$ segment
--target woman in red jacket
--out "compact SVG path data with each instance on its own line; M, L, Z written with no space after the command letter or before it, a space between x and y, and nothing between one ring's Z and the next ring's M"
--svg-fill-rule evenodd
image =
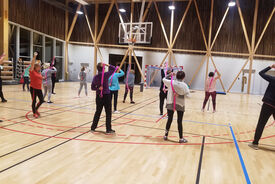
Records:
M32 107L33 115L36 119L37 118L41 115L40 114L38 111L39 107L41 106L44 101L42 90L42 78L43 80L41 73L41 67L39 63L34 63L36 62L36 58L38 54L39 53L35 52L32 60L30 70L29 68L30 73L30 77L31 81L30 86L30 91L32 99ZM36 100L37 96L39 99L39 101L36 105Z

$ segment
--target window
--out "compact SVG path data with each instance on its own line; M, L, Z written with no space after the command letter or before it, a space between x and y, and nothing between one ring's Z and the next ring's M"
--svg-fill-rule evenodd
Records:
M56 56L63 56L63 42L57 41L56 42Z
M38 60L42 60L43 52L43 43L42 45L43 40L42 42L43 38L42 35L41 35L37 33L33 33L33 52L37 52L38 54L37 58Z
M56 42L56 61L55 66L58 72L57 73L57 79L59 80L63 78L63 59L64 61L63 52L63 42L57 41Z
M16 61L16 31L17 27L14 25L9 24L9 57L13 59L13 61Z
M26 59L30 59L30 31L20 28L20 45L19 49L20 49L19 57Z
M52 61L53 57L53 39L46 37L45 40L45 62L47 62Z

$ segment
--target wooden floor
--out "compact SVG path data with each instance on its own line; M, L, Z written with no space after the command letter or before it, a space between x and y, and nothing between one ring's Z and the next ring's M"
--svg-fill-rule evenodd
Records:
M191 98L186 101L186 110L183 123L184 135L189 142L188 144L177 144L178 138L176 121L172 124L169 141L163 141L164 128L167 118L159 116L158 103L158 89L146 89L142 94L136 86L134 97L136 104L122 103L122 90L120 91L118 108L121 114L113 114L113 128L117 131L116 135L106 135L102 133L89 133L91 123L95 109L95 93L90 91L88 97L76 98L79 83L58 83L56 93L53 97L54 104L43 104L40 110L42 117L38 119L33 119L30 106L31 102L29 92L21 92L21 86L3 86L8 103L0 104L1 108L0 119L5 120L0 125L0 184L18 183L22 184L41 183L75 184L100 183L143 183L167 183L171 184L194 183L216 184L227 183L233 184L245 183L249 180L253 183L273 183L275 179L274 171L275 165L275 135L273 119L270 119L264 132L260 150L256 151L247 146L253 137L261 105L261 96L233 94L223 95L217 95L217 113L205 112L200 111L204 93L197 91L192 94ZM104 124L105 120L103 112L99 130L105 131ZM235 145L233 135L237 140Z

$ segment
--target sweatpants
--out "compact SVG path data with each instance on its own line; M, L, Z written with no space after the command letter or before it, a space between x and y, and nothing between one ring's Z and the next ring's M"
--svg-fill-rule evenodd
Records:
M48 102L51 101L52 89L52 83L48 83L50 84L46 84L44 85L43 83L44 91L43 100L46 96L48 92Z
M272 114L275 121L275 108L265 103L263 103L260 114L256 130L255 132L253 144L258 144L263 132L265 126L269 119Z
M52 74L52 93L54 93L55 86L56 80L56 74Z
M25 92L25 85L27 85L28 92L30 90L29 87L29 77L23 77L24 81L23 85L23 89Z
M160 114L163 114L163 108L165 99L167 99L167 92L165 93L162 89L159 94L159 98L160 102L159 104Z
M130 99L132 103L133 100L133 94L134 86L129 86L130 94ZM127 97L128 91L128 89L126 85L125 87L124 100L125 101Z
M81 92L84 85L86 97L88 95L87 90L87 83L85 82L80 82L80 87L78 93L79 96Z
M2 79L0 77L0 97L3 102L5 100L2 89Z
M114 107L114 111L117 111L117 105L118 95L118 91L110 91L111 93L111 102L113 98L114 95L114 105L113 103Z
M178 126L178 131L180 139L184 138L183 137L183 134L182 121L184 113L183 111L177 111L177 116L178 116L177 120ZM166 126L166 134L164 135L168 136L169 131L173 120L174 111L172 110L167 110L168 116L168 118Z
M102 99L98 93L96 96L96 111L94 115L93 124L92 122L91 130L95 130L97 128L98 124L98 123L104 106L106 117L106 131L108 131L112 130L111 121L112 114L111 109L111 95L109 94L104 94Z
M213 109L214 110L216 110L216 91L212 92L205 92L205 98L203 104L203 109L204 109L210 96L212 97Z
M32 99L32 110L34 115L38 110L39 108L42 104L43 102L44 104L44 100L43 96L42 91L41 89L35 89L31 87L30 90L31 95ZM36 105L36 99L38 97L39 101Z

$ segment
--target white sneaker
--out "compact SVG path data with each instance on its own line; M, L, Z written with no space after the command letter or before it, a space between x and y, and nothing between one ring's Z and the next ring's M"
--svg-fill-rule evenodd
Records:
M117 111L112 112L115 114L121 113L120 112L116 110Z
M200 110L203 112L205 112L205 110L203 109Z

